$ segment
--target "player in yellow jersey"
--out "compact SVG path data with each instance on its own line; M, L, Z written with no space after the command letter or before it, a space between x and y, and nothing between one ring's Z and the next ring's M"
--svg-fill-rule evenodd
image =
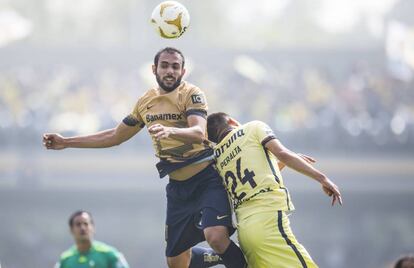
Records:
M223 179L228 192L232 200L238 223L238 233L240 245L248 261L249 268L276 268L317 267L305 248L298 243L291 230L288 218L286 213L295 209L281 175L277 161L318 181L322 186L325 193L332 197L332 206L337 202L342 203L341 195L338 188L329 178L309 164L305 159L284 147L267 125L260 121L253 121L242 125L225 113L216 113L208 116L207 122L208 139L216 143L215 150L216 166Z
M242 268L246 266L244 257L239 247L230 240L229 236L234 230L231 219L231 207L220 177L213 164L213 150L206 144L206 126L207 104L205 96L202 90L191 84L181 80L186 71L184 67L185 61L183 54L177 49L168 47L159 51L154 58L153 72L158 83L158 87L152 88L144 93L138 100L133 110L117 127L89 135L72 137L64 137L55 133L44 134L43 139L44 146L48 149L81 148L100 148L118 145L128 140L146 126L151 136L157 157L161 160L156 165L161 178L168 175L170 180L166 188L167 194L166 243L166 254L168 266L172 268L202 268L214 265L208 260L221 260L217 258L210 258L210 252L206 252L199 248L191 253L191 247L204 240L218 253L227 268Z

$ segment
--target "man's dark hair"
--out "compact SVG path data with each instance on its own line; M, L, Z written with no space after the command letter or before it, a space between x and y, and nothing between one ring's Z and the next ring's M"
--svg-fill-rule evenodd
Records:
M94 224L93 217L92 219L92 214L90 212L82 210L77 210L79 211L75 211L69 218L69 221L68 221L70 228L72 228L74 223L74 219L78 216L85 213L89 215L90 219L92 224Z
M217 143L220 142L220 136L222 136L223 131L229 128L228 122L229 116L229 115L223 112L217 112L219 113L214 113L210 114L207 118L207 127L208 139L213 142Z
M404 256L397 260L397 262L395 264L394 268L402 268L404 263L407 262L412 266L409 267L414 266L414 255L410 255L412 254L405 256Z
M176 53L180 55L182 59L182 68L184 68L185 60L183 53L179 50L175 48L171 47L166 47L157 52L157 53L154 58L154 64L157 68L158 66L158 62L161 54L163 53L167 53L172 54Z

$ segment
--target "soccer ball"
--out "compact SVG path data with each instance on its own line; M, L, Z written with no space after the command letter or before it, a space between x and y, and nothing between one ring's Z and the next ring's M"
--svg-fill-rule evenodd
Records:
M151 22L160 36L164 38L177 38L181 36L185 32L189 25L190 19L189 13L187 9L181 4L175 1L165 1L156 6L152 13L151 18Z

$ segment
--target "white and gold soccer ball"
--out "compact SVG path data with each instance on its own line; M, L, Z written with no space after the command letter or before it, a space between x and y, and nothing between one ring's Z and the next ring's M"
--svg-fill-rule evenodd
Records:
M190 16L188 11L183 5L178 2L174 1L165 1L156 6L152 13L151 18L151 22L160 36L164 38L177 38L181 36L185 32L189 25L190 21Z

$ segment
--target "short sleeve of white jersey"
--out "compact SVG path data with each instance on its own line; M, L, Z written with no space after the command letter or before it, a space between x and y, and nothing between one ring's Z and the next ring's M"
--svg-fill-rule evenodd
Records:
M263 145L267 144L266 143L272 139L276 139L277 138L272 129L265 123L261 121L254 121L254 125L257 138L259 142Z

